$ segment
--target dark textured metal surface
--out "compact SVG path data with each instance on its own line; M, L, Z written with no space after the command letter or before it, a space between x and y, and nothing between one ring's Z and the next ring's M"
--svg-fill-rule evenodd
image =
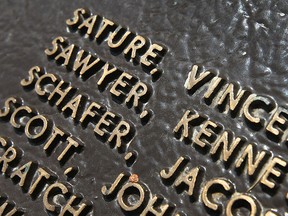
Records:
M191 147L175 139L173 135L173 129L186 109L193 108L210 117L235 133L246 137L249 141L259 143L258 149L270 150L286 159L288 155L287 146L274 143L265 137L264 133L251 132L240 119L233 119L204 104L200 97L189 96L184 89L184 83L192 64L199 64L218 72L221 77L225 77L231 82L238 82L241 86L253 89L257 94L270 95L281 105L287 105L288 93L287 85L288 55L287 51L288 39L287 27L288 21L288 5L286 1L178 1L149 1L121 0L106 1L102 0L80 1L42 1L32 0L14 1L2 0L0 4L0 97L1 105L8 96L21 96L28 105L32 105L44 114L48 115L57 125L61 125L85 143L85 150L68 164L78 166L80 170L71 183L76 192L83 193L86 199L93 201L93 215L124 215L115 201L106 202L101 193L102 184L112 182L121 171L129 170L138 174L141 180L146 183L154 194L161 194L176 205L178 209L190 215L203 215L208 214L200 201L190 202L186 194L177 194L173 188L164 186L159 176L161 169L170 166L182 155L190 154L193 165L202 165L207 167L206 178L224 176L234 181L238 191L246 191L249 187L247 180L244 176L239 176L223 166L213 162L210 157L204 156ZM136 128L136 135L128 150L136 150L139 155L136 163L130 169L125 166L124 156L111 149L96 138L91 130L84 129L58 112L57 108L41 102L35 94L23 91L19 81L27 76L27 71L34 65L45 66L48 71L58 74L64 79L71 82L94 100L105 104L135 124ZM154 118L145 126L141 125L139 119L134 113L123 106L113 102L108 91L100 94L95 84L96 80L92 78L84 83L72 73L67 73L65 68L47 60L44 50L50 46L52 39L58 36L67 36L70 41L92 52L96 52L100 57L133 74L153 86L153 94L147 106L154 111ZM65 20L72 17L73 11L80 7L87 7L95 14L100 14L154 41L164 45L168 50L161 64L164 71L163 75L155 84L138 66L134 67L121 56L112 56L106 43L99 45L81 37L67 32ZM15 143L24 150L25 160L36 160L57 172L60 180L66 178L53 157L46 157L41 147L31 146L25 136L15 133L14 129L6 123L0 122L1 135L10 136ZM46 215L41 199L33 200L18 187L14 186L12 181L0 175L0 191L5 193L27 211L27 215ZM288 207L284 197L288 189L287 179L281 186L280 191L271 197L258 186L251 191L266 208L277 208L282 215Z

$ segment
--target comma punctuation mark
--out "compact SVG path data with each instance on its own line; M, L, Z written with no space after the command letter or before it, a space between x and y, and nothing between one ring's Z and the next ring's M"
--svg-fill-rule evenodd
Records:
M77 174L79 171L78 167L68 167L64 172L64 173L67 177L68 182L69 181L73 179Z

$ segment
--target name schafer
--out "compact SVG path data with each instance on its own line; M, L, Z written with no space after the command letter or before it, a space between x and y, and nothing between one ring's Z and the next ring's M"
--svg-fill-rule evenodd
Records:
M91 124L94 126L94 131L97 138L104 142L108 141L111 146L116 146L118 150L125 151L128 143L132 138L132 134L134 130L129 123L124 120L120 116L109 111L107 108L100 104L92 101L87 102L87 98L83 94L74 95L77 89L71 87L69 83L65 83L63 80L51 73L48 73L36 65L29 72L29 78L21 80L21 85L27 88L34 89L38 96L45 100L49 101L51 105L55 104L60 111L67 116L71 116L74 121L81 124L84 128ZM6 101L6 108L10 109L11 104Z

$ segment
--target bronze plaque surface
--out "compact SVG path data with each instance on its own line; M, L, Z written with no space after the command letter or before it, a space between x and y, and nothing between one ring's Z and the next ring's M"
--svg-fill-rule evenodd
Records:
M15 1L1 0L0 5L0 184L0 215L160 215L287 215L288 185L287 181L288 155L288 74L287 34L288 6L287 1L207 1L177 1L94 0L78 1L51 0L47 1L31 0Z

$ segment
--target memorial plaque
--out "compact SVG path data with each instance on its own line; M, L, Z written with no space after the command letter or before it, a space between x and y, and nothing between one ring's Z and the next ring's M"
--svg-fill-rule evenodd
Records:
M127 215L185 216L194 215L259 215L268 216L287 215L288 195L287 171L288 165L288 56L287 52L288 38L288 5L286 1L207 1L137 1L133 0L111 1L97 0L75 1L54 0L46 1L32 0L14 1L2 0L0 19L0 176L0 215L63 215Z

